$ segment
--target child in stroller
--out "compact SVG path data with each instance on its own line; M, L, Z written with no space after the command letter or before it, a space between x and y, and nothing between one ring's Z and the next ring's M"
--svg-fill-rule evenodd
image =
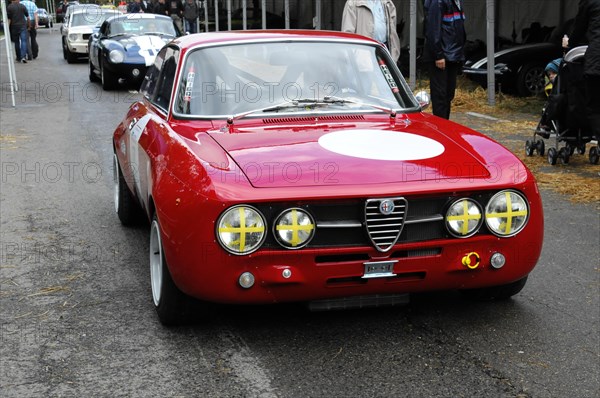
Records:
M587 46L582 46L573 49L566 54L561 63L556 60L547 65L546 72L550 78L554 71L554 79L548 100L543 109L541 119L534 133L533 140L527 140L525 145L526 155L531 156L536 152L541 156L545 156L545 144L543 139L555 138L555 144L548 149L547 156L548 162L553 166L559 160L566 165L576 149L579 154L585 154L586 144L594 139L598 142L598 137L591 136L585 110L585 80L583 72L583 59ZM600 157L600 152L597 145L590 148L589 155L590 163L597 164ZM561 143L565 143L563 147L559 147Z

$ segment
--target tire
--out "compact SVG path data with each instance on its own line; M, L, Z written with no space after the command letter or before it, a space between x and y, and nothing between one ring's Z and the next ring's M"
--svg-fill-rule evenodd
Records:
M118 81L117 77L114 74L107 70L106 66L104 61L102 61L101 74L101 83L104 90L107 91L113 90L117 87Z
M94 68L91 60L92 59L88 60L89 68L89 78L90 82L99 82L101 81L99 77L97 76L95 72L95 68Z
M180 291L173 281L168 268L162 245L160 224L155 213L152 220L150 234L149 254L150 266L150 274L152 294L152 299L160 322L166 326L171 326L180 324L184 322L189 314L191 307L192 299Z
M67 59L67 52L66 45L64 41L64 37L62 43L63 57L66 61Z
M536 145L536 149L539 155L543 157L545 154L545 144L543 140L538 139L535 144Z
M67 63L72 64L76 62L77 60L78 59L76 54L71 52L67 49L65 49L65 52Z
M517 91L520 96L537 96L544 92L544 66L535 64L526 64L521 69L517 78Z
M557 152L555 148L550 148L547 153L547 159L549 164L552 165L556 165L558 157L558 156Z
M113 173L114 195L114 202L115 210L122 225L127 226L131 226L136 225L140 222L142 213L140 208L129 188L121 171L117 156L115 153L113 156Z
M481 301L504 300L514 296L522 290L527 282L528 276L524 277L524 278L508 284L483 288L461 290L461 294L465 297L471 300Z
M593 147L591 147L589 151L589 162L594 165L599 163L600 157L600 152L599 147L595 146Z
M571 150L569 147L562 147L558 152L558 159L560 159L561 163L565 165L569 163L570 158L570 154Z
M531 141L530 140L526 140L525 147L525 155L529 157L533 155L534 151L534 147Z

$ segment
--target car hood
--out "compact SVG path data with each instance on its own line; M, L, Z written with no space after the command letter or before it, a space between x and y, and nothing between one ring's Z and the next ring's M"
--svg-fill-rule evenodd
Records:
M109 38L109 42L117 43L125 49L126 56L130 56L137 57L138 55L144 58L146 66L150 66L154 61L157 53L173 38L169 36L146 35L134 36L120 36ZM110 46L106 42L105 45Z
M253 185L258 188L296 186L311 186L361 184L377 184L454 179L485 179L491 175L465 136L479 134L465 128L460 132L455 131L450 135L445 134L432 123L421 121L392 126L388 123L367 123L347 125L278 126L237 129L234 133L213 132L209 133L220 146L224 148Z
M82 26L71 27L65 30L66 35L71 34L89 34L93 33L94 26L91 26L84 25Z

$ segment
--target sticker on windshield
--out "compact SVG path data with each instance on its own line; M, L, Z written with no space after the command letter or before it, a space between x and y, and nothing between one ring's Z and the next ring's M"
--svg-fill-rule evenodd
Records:
M191 99L193 86L195 75L194 69L192 68L189 72L187 76L185 89L183 99L183 101L189 102Z
M386 80L392 91L393 92L398 94L399 90L394 79L389 70L389 69L385 63L381 58L379 61L380 68Z
M326 134L320 137L318 141L321 147L332 152L347 156L372 160L403 161L421 160L428 159L441 155L445 150L444 146L439 142L432 139L415 134L404 132L358 129L356 130L344 130Z

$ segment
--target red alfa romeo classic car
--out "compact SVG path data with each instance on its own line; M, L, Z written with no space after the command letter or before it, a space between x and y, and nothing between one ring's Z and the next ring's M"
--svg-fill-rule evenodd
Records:
M160 51L142 86L143 100L133 103L114 133L115 208L121 222L127 226L145 216L150 222L149 256L152 296L161 323L175 324L189 302L245 303L309 302L315 310L397 303L412 292L457 289L476 299L506 298L519 293L539 258L543 237L543 216L540 195L532 173L507 149L476 131L422 112L424 103L416 100L385 47L370 39L340 32L290 31L245 31L189 35L173 40Z

